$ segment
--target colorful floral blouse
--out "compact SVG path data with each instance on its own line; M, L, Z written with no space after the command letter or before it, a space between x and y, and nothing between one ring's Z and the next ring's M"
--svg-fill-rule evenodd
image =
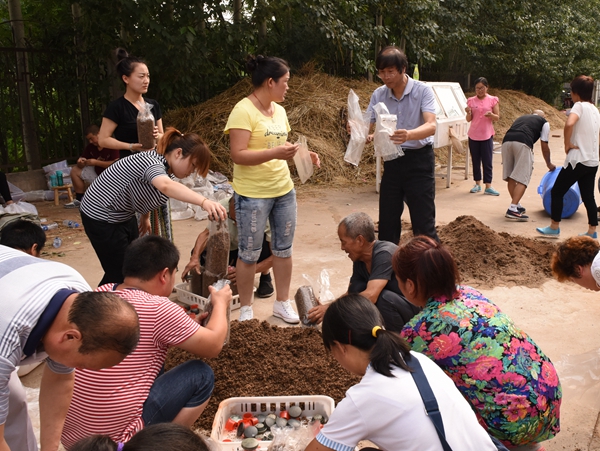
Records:
M428 355L451 377L458 388L473 407L481 422L491 434L509 445L517 446L553 438L560 431L559 416L562 392L555 368L549 359L525 332L519 329L507 315L475 289L465 286L458 286L458 296L452 300L442 298L429 300L423 310L414 317L404 327L401 334L411 345L413 350Z

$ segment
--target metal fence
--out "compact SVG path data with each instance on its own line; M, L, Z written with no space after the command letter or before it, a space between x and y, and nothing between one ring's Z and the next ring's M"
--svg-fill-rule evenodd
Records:
M99 122L103 108L107 100L107 90L100 87L105 85L99 72L92 77L85 70L85 65L78 64L77 57L67 52L33 49L17 49L9 47L0 47L0 168L6 172L27 170L27 163L23 143L23 130L21 119L16 64L18 51L27 54L30 82L29 89L41 163L44 165L65 159L73 162L80 154L84 145L83 128L90 124L83 121ZM86 99L83 114L79 99Z

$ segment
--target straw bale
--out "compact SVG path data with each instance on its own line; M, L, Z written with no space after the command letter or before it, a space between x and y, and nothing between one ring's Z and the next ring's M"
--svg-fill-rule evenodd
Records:
M321 169L317 169L307 184L317 185L338 186L362 184L372 184L375 177L375 161L372 144L366 145L360 165L356 167L343 161L348 138L345 129L345 110L349 89L353 89L359 97L362 108L366 110L372 91L380 85L364 80L354 80L331 76L319 72L309 65L291 76L289 83L290 88L282 105L286 110L292 131L288 140L295 143L300 133L306 137L309 148L320 154ZM185 133L192 132L198 133L208 144L213 154L211 169L222 173L231 179L233 167L229 153L229 138L223 131L229 115L235 104L252 92L251 82L247 77L228 90L205 102L191 107L167 111L164 117L164 124L173 126ZM517 91L497 90L491 89L490 94L500 97L501 120L495 124L497 142L501 139L517 116L530 113L534 109L541 109L545 111L552 129L562 129L565 119L564 115L541 100ZM436 149L436 160L438 165L446 165L447 149ZM454 152L454 164L464 164L464 153ZM293 164L290 165L291 171L297 186L299 181Z

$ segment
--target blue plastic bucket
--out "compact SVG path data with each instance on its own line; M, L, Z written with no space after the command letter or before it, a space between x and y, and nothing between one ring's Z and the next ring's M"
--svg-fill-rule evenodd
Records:
M548 214L551 214L551 191L558 175L562 167L557 167L554 171L546 173L541 180L537 190L538 194L540 194L542 198L544 208ZM572 185L564 196L563 203L562 218L568 218L575 213L582 202L578 184L577 182Z

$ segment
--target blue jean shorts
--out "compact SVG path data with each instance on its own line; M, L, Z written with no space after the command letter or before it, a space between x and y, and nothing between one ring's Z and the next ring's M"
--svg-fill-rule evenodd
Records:
M235 193L235 201L236 221L238 229L238 257L245 263L250 264L257 261L261 253L266 224L269 219L271 231L271 248L273 256L281 258L288 258L292 256L292 247L297 217L295 188L283 196L272 198L250 198Z

